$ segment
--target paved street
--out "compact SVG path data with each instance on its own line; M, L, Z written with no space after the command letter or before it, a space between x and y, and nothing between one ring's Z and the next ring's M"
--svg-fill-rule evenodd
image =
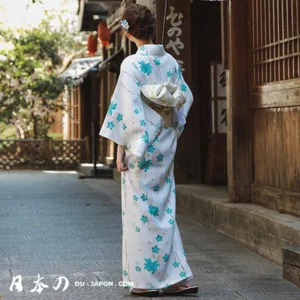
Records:
M121 252L121 216L120 185L111 180L78 179L78 174L33 172L23 171L19 172L0 172L0 203L0 291L1 299L16 300L20 299L61 300L84 300L133 298L128 291L117 285L122 279ZM282 278L282 268L252 252L211 229L178 214L177 220L184 244L188 260L194 273L196 283L201 288L197 297L179 297L189 299L194 298L206 300L237 300L241 299L256 300L300 300L300 289ZM23 292L9 291L13 276L22 275ZM63 292L64 280L58 290L53 289L59 284L56 279L64 275L69 281L69 288ZM40 294L34 290L38 274L44 278L41 282L46 285ZM113 282L116 286L109 287L87 286L91 282L100 282ZM84 287L74 286L75 282L85 283Z

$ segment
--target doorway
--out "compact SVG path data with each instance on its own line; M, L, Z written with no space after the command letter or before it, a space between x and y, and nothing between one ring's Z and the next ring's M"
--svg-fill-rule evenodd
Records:
M219 110L212 102L214 94L212 84L213 86L211 75L211 64L220 65L222 59L221 38L221 8L220 2L200 1L193 1L191 5L192 50L192 87L195 101L199 103L197 106L200 127L198 133L200 136L200 151L199 155L200 165L200 174L201 182L211 184L227 184L226 157L226 133L219 135L215 135L217 129L215 125Z

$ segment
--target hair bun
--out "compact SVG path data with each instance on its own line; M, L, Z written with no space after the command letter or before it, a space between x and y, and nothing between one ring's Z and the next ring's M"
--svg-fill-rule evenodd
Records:
M128 7L125 10L122 15L121 20L127 20L127 21L130 25L128 32L134 36L135 38L145 40L149 40L153 34L155 29L155 18L154 16L149 9L145 6L137 4L133 4Z

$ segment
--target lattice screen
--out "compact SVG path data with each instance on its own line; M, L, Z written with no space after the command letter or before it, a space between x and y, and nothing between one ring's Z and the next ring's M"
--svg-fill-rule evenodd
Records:
M89 161L88 142L86 139L78 140L54 140L50 139L30 140L4 140L0 139L0 170L19 169L75 169L80 162L85 162Z
M249 18L249 39L250 48L251 84L254 86L262 85L268 83L298 78L300 73L300 0L249 0L250 5Z

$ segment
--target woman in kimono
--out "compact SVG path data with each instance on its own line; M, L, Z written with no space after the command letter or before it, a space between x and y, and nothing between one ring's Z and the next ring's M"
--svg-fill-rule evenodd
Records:
M151 37L154 32L155 20L149 9L141 5L133 4L124 11L121 18L121 25L128 39L136 44L138 49L136 54L126 57L122 63L120 73L111 103L99 134L118 143L117 158L117 168L121 172L122 216L122 253L123 281L128 283L131 293L151 297L163 294L172 294L181 295L198 293L198 287L187 284L193 278L193 274L188 264L175 217L176 207L176 190L173 170L177 141L183 130L189 110L193 101L192 93L184 80L178 63L171 55L165 52L163 45L152 44Z

